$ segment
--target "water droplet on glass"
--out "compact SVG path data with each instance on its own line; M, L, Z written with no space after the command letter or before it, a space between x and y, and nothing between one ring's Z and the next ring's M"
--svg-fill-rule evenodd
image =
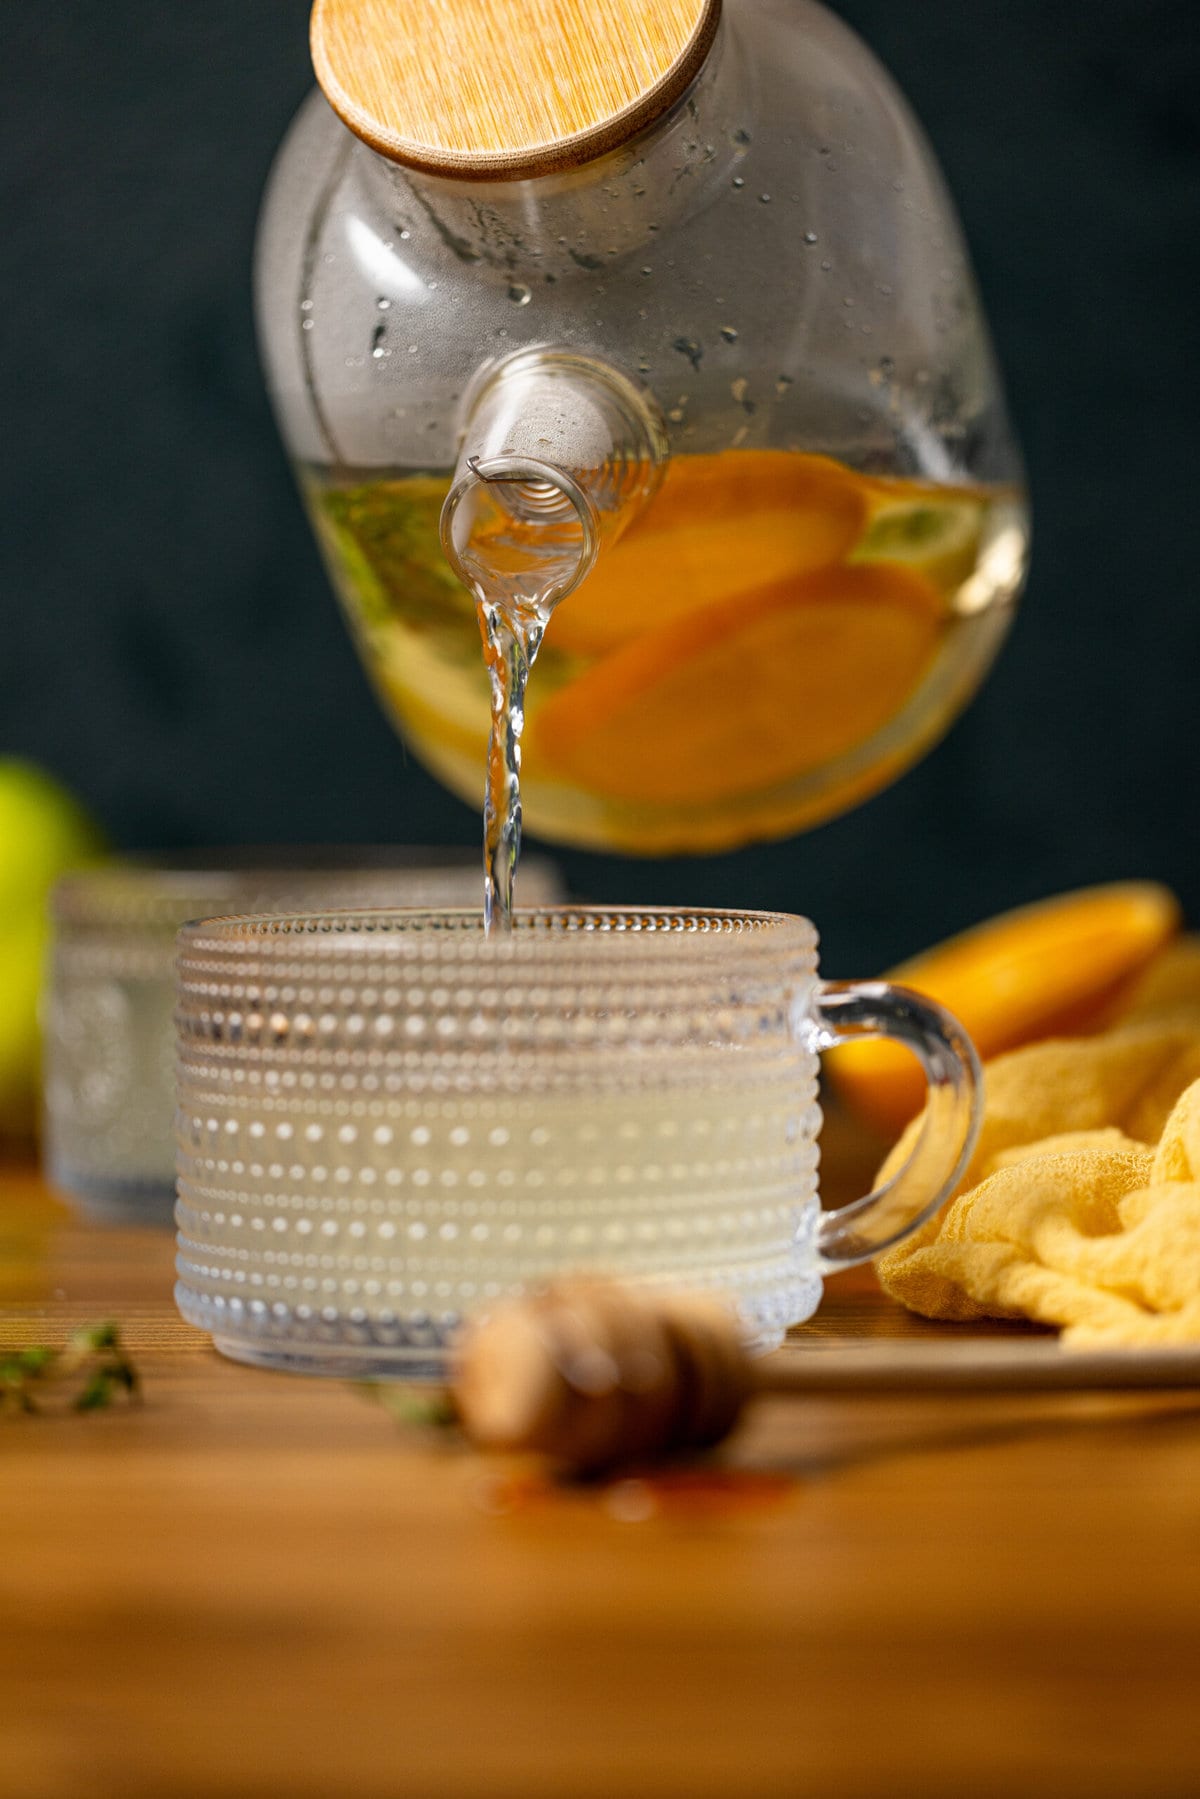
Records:
M761 193L759 196L759 200L760 204L769 204L771 201L771 195L767 193Z
M737 341L738 335L737 328L727 325L720 328L720 336L727 343L732 344Z
M376 302L377 310L384 312L390 310L391 304L390 299L383 297L379 297Z
M408 241L411 237L411 231L406 227L400 229L399 236L402 241Z
M733 398L740 404L745 401L748 388L748 380L744 377L740 377L731 382L730 389Z
M673 347L676 351L687 358L694 368L698 370L703 354L702 346L695 340L682 336L674 340Z
M832 262L828 259L822 259L820 266L823 271L828 272L832 270Z
M418 345L414 343L408 346L408 355L414 355L418 353Z
M736 128L732 135L733 140L736 144L744 146L751 142L751 134L744 128Z
M300 302L300 310L306 313L313 310L314 303L311 298L306 298Z
M804 234L804 242L809 245L815 245L818 241L818 237L817 233L811 230L807 230Z
M744 188L745 184L744 178L740 176L735 176L732 180L732 184L733 188L738 189Z
M313 318L305 318L302 322L302 330L309 331L313 329L314 323Z
M680 422L684 417L684 413L683 409L679 407L675 407L668 412L668 419L673 422Z
M856 303L853 296L845 296L843 299L843 305L848 308L853 308Z
M794 378L786 374L781 374L777 379L775 383L775 390L777 395L782 396L793 383Z
M641 273L643 277L648 277L652 275L652 268L649 266L643 266L641 269Z
M513 282L508 286L508 298L515 304L524 306L531 301L531 291L529 287L523 284Z

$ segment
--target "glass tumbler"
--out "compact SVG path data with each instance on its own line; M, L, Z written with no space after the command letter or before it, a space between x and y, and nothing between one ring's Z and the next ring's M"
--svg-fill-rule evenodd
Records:
M405 851L357 849L203 851L203 861L181 856L168 865L129 863L70 876L59 884L50 901L53 936L44 1004L44 1152L50 1180L94 1217L132 1223L169 1223L174 1196L175 1156L172 1122L175 1103L174 989L176 932L186 920L227 912L272 912L340 906L476 904L483 890L479 852L419 849ZM522 890L543 904L563 897L554 866L533 856L522 866Z
M759 913L547 909L520 912L510 938L484 938L478 911L391 911L212 920L180 932L178 965L178 1307L228 1355L257 1364L339 1375L439 1376L459 1325L501 1295L566 1271L602 1272L639 1283L716 1291L736 1306L749 1344L765 1350L818 1306L823 1273L875 1255L922 1222L957 1184L978 1128L977 1060L960 1026L936 1005L886 983L822 984L817 977L815 928L800 917ZM836 1212L821 1212L817 1194L818 1052L862 1033L903 1040L923 1061L930 1087L925 1124L908 1162L882 1190Z

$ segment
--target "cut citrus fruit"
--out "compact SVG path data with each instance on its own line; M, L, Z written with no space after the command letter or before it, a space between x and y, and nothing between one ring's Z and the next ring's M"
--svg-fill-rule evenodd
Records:
M655 627L567 683L531 716L526 740L531 766L608 798L679 807L760 792L821 767L863 744L897 712L915 689L938 644L945 609L935 589L919 575L884 565L831 568L730 599Z
M1124 882L1080 890L1009 912L947 941L890 971L886 978L914 988L942 1003L963 1023L984 1060L1028 1042L1054 1036L1083 1034L1106 1024L1143 971L1179 928L1181 908L1168 888L1149 882ZM881 1131L898 1132L922 1107L926 1085L914 1057L890 1042L863 1039L830 1052L825 1065L839 1094Z
M591 656L615 651L646 630L701 611L719 601L798 577L844 558L862 535L869 504L862 482L828 458L767 450L749 456L732 453L678 457L669 464L660 489L646 513L599 561L584 583L559 605L550 628L552 642L564 653Z
M948 497L944 491L935 497L888 497L874 507L865 531L849 557L853 563L885 562L918 570L945 592L953 592L975 571L983 517L983 504L971 495Z

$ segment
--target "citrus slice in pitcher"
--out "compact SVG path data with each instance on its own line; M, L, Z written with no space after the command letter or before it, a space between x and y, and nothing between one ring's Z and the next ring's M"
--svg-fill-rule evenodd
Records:
M1178 929L1181 909L1171 890L1152 882L1121 882L1073 892L1009 912L950 939L891 970L884 978L916 989L945 1005L962 1022L984 1060L1037 1039L1082 1033L1105 1026L1139 976ZM824 1059L836 1089L860 1115L885 1132L897 1134L922 1105L926 1082L914 1058L894 1045L865 1040L841 1046Z
M745 593L655 626L569 682L531 715L526 741L531 767L539 774L566 779L602 797L647 805L682 806L764 792L833 762L870 739L903 706L925 674L939 642L945 603L928 581L911 571L880 565L826 567L799 579Z
M749 455L730 453L676 457L667 467L662 485L646 512L600 560L585 582L559 605L552 623L554 645L564 653L589 657L617 650L652 624L655 629L733 596L796 578L845 558L862 536L868 519L868 497L863 482L829 458L778 451L762 451Z
M970 494L950 495L944 490L926 496L880 485L882 493L876 493L867 526L849 558L854 563L886 562L922 573L943 591L952 592L973 573L977 563L984 511L980 500Z

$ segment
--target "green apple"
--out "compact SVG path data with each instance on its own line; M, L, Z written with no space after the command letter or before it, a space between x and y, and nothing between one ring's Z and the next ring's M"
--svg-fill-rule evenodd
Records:
M52 777L31 763L12 758L0 758L0 1136L25 1136L35 1124L40 1052L38 1013L47 937L46 901L53 884L63 874L103 854L103 838L74 797Z

